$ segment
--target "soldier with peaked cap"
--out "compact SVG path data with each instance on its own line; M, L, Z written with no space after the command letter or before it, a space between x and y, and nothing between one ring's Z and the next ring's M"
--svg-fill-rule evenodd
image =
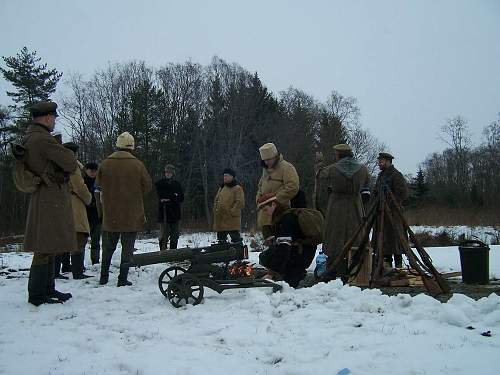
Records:
M353 156L352 148L346 144L337 144L334 148L336 162L325 169L324 174L328 184L327 195L328 193L325 221L323 250L328 257L328 265L332 264L336 257L342 250L347 241L351 238L361 223L364 212L362 195L369 196L370 177L366 167L358 162ZM349 252L337 270L337 277L345 277L347 273ZM367 279L368 266L362 275L357 275Z
M159 200L158 221L160 224L160 235L159 242L160 250L166 250L168 244L171 249L176 249L180 233L179 224L181 217L181 204L184 200L184 194L183 189L179 181L175 177L175 167L171 164L167 164L164 169L164 175L160 180L156 181L155 185Z
M380 171L376 183L373 196L377 197L383 187L387 187L393 194L399 206L405 203L408 198L409 193L407 183L404 177L394 166L392 162L394 158L391 154L384 152L380 152L378 158L378 164ZM401 233L407 241L407 234L405 233L403 224L396 214L392 214L392 226L388 219L384 218L383 242L384 262L385 269L392 269L393 261L394 256L394 264L396 268L402 268L402 256L403 250L399 240L399 233ZM377 243L375 234L372 239L372 246L376 247ZM395 208L393 204L389 204L389 209L393 212ZM373 233L378 233L377 227L378 223L376 222Z
M258 183L256 202L258 202L261 196L267 193L274 193L277 199L282 206L286 208L290 207L290 200L295 197L299 189L299 177L294 166L283 158L282 154L278 152L276 146L272 143L267 143L262 146L259 149L263 170L262 175ZM268 236L271 223L270 217L261 211L258 211L257 221L258 227L262 228L264 239Z
M30 272L28 286L29 302L37 306L46 303L56 303L63 302L71 298L71 293L61 293L55 289L54 274L54 255L61 253L77 250L76 235L71 204L70 192L68 186L69 176L77 167L77 162L73 153L58 143L50 133L54 130L57 113L57 104L50 101L44 101L33 104L31 108L32 121L23 140L23 144L27 151L27 156L24 162L27 169L31 171L38 176L45 176L36 191L31 195L27 218L23 250L34 253Z
M109 270L113 254L120 239L122 245L120 269L117 286L127 286L132 284L128 279L128 273L134 249L135 240L138 232L143 230L145 222L144 201L144 195L150 191L152 186L151 178L143 163L136 158L132 153L135 147L134 137L126 131L118 136L116 146L117 150L105 159L99 167L96 180L96 184L100 187L103 213L102 236L103 246L100 281L101 285L107 284L109 279Z

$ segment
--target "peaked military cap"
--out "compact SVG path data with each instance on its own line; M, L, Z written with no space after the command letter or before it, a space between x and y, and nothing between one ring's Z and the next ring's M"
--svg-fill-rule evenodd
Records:
M342 152L352 152L352 148L349 145L345 144L338 144L333 147L334 150Z
M390 154L385 152L381 152L380 154L379 152L378 159L385 159L393 161L392 160L395 158Z
M76 143L72 142L66 142L62 144L64 145L63 146L68 149L74 152L74 153L78 152L78 150L79 146Z
M58 114L57 111L57 107L58 107L56 103L51 101L42 101L35 103L30 107L30 111L33 117L38 117L47 115L52 114L56 116L57 118Z

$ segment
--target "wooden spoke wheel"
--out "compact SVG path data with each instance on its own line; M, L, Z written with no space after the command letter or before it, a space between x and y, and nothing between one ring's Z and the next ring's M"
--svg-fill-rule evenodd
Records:
M167 292L167 298L173 306L177 308L188 304L195 305L199 304L202 301L204 292L203 286L198 278L188 273L184 273L176 276L168 283Z
M161 292L166 298L168 298L167 293L167 289L168 285L173 278L181 274L182 274L186 273L186 269L183 268L178 266L173 266L164 270L160 275L158 281L158 285Z

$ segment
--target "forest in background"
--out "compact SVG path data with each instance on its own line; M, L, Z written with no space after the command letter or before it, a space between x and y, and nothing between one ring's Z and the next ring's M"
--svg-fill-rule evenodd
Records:
M35 52L24 48L15 56L3 58L4 65L0 67L3 77L14 89L7 92L13 103L8 107L0 106L0 235L23 233L29 197L15 190L11 176L13 162L8 143L22 136L29 121L28 107L35 101L52 98L58 84L65 86L57 100L60 114L57 127L64 126L66 132L80 147L78 158L83 163L102 160L113 151L117 135L126 130L135 137L136 145L135 155L144 162L154 181L161 178L164 165L170 163L177 167L176 177L184 187L186 200L183 205L183 227L209 229L211 222L211 206L217 187L222 181L222 170L228 166L234 169L246 195L246 206L243 212L243 227L250 230L255 224L255 197L257 182L261 174L258 147L267 142L274 142L287 160L294 164L300 176L301 187L310 199L314 188L315 167L321 154L325 164L333 161L333 144L350 143L358 159L367 165L373 177L377 175L376 160L378 152L390 150L360 123L361 111L356 98L345 96L333 89L326 101L322 102L305 92L292 87L277 94L268 90L256 72L250 72L236 63L229 63L217 57L205 66L189 61L182 63L169 63L159 67L152 67L141 61L112 64L97 70L89 77L75 74L60 82L62 74L41 61ZM410 212L429 207L444 207L463 211L478 210L492 215L488 224L498 224L500 189L500 113L499 118L485 125L481 143L473 146L467 120L458 115L448 120L438 132L447 146L443 152L430 155L423 161L415 176L407 176L412 189L409 207ZM146 199L147 230L156 230L157 199L153 191Z

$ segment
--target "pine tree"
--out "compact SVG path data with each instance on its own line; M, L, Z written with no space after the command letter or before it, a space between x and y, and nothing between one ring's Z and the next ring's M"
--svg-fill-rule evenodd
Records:
M6 57L2 56L7 68L0 67L0 70L6 81L10 82L16 90L14 91L7 91L7 96L9 96L16 105L8 106L16 111L18 116L17 127L18 132L23 131L29 120L29 107L35 102L49 99L51 94L55 92L57 84L62 75L55 69L49 69L46 63L40 63L41 58L37 56L36 51L31 52L24 46L21 51L14 57Z

